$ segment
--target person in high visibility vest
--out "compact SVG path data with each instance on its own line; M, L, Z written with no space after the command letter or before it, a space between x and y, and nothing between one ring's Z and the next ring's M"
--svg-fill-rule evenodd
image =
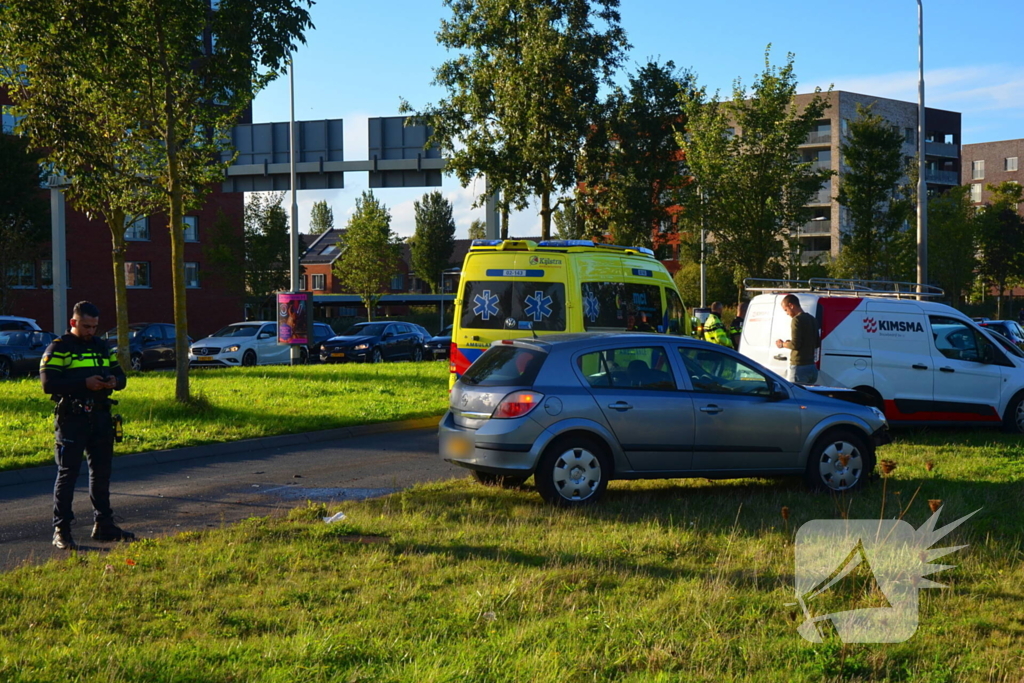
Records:
M716 301L711 306L711 312L705 321L703 326L704 334L704 340L716 344L724 346L731 349L733 345L728 332L725 327L721 319L723 308L722 302Z
M737 315L731 322L728 332L733 344L733 348L737 350L739 349L743 326L748 306L748 302L740 302Z

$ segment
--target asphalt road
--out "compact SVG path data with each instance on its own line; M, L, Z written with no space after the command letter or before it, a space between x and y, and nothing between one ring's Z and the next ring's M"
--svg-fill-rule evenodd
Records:
M119 525L142 538L155 538L189 530L217 527L254 516L264 516L293 508L307 500L331 502L379 496L417 483L465 477L466 471L443 462L438 455L436 428L362 436L295 447L279 448L135 468L119 472L115 458L110 500ZM28 563L35 564L66 555L51 546L52 530L52 481L0 487L0 572ZM71 531L82 552L105 552L115 544L91 541L92 513L88 495L87 468L83 466L75 495L74 508L77 519Z

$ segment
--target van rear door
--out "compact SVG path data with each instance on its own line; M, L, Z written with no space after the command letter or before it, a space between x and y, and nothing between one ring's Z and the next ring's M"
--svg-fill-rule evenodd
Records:
M744 321L739 352L784 377L787 376L788 356L784 356L781 350L776 348L774 342L777 337L772 336L773 318L776 314L785 316L778 305L778 295L765 294L757 296L751 301ZM776 359L775 355L783 355L783 360ZM786 334L788 339L788 328Z

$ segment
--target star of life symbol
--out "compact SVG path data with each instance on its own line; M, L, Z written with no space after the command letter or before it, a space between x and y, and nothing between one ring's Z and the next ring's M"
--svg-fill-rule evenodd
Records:
M876 333L878 328L878 322L873 318L864 318L863 321L864 330L869 333Z
M473 314L485 321L489 320L493 316L497 316L499 312L497 304L499 298L489 290L485 290L480 294L476 295L473 300L474 302Z
M600 312L600 304L598 299L593 291L589 291L583 301L585 316L592 322L596 321Z
M797 602L785 604L800 607L806 619L797 629L803 638L814 643L823 642L824 627L830 620L843 643L895 643L907 641L918 629L918 593L920 589L944 586L923 577L956 566L930 563L934 560L968 546L964 545L941 548L930 547L975 514L978 510L935 530L941 507L917 530L904 520L813 520L802 525L796 535L795 554L795 589ZM818 597L830 590L839 591L838 598L858 597L864 593L859 589L849 596L840 582L856 570L872 578L888 606L853 609L817 614L814 607L827 599Z
M539 322L551 316L553 312L551 306L553 299L549 296L544 295L543 291L537 291L531 296L525 297L525 315L533 319L534 322Z

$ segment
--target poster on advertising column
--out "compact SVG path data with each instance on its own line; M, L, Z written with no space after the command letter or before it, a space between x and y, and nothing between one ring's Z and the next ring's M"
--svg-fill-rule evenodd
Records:
M307 292L294 293L290 292L277 294L278 312L278 343L289 345L307 345L310 341L310 316L312 305L311 294Z

